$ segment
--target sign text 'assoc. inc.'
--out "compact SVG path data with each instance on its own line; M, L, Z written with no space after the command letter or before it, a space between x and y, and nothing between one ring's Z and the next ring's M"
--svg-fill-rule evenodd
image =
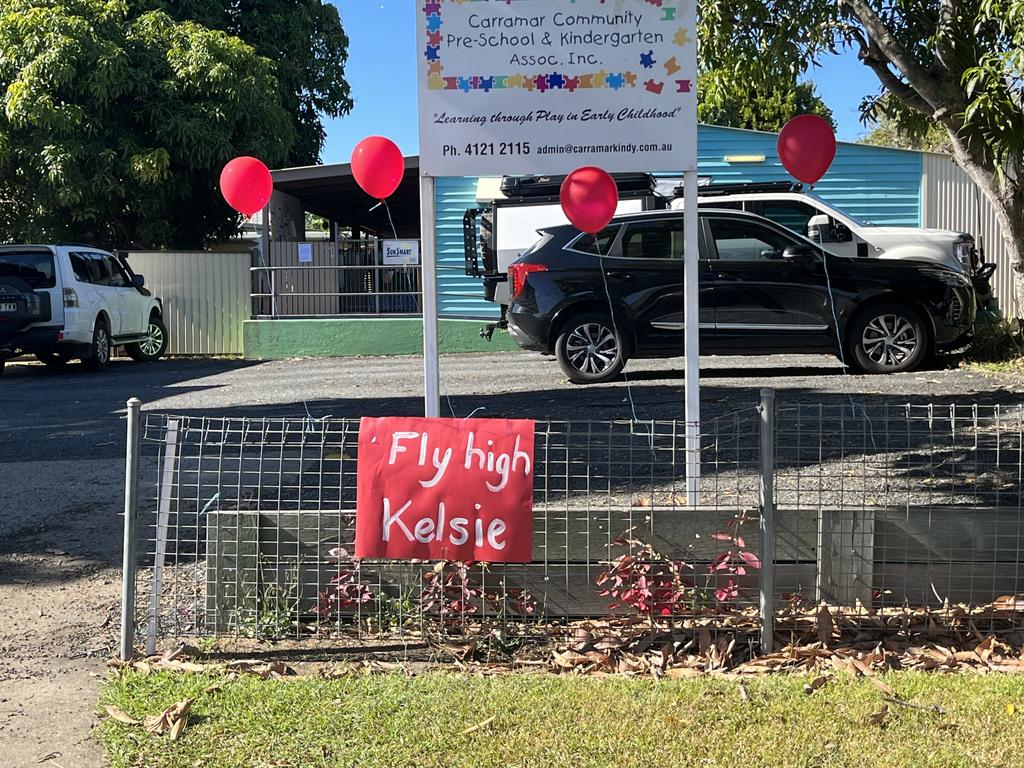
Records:
M472 0L428 0L416 4L419 23L419 66L421 171L431 176L515 175L568 172L582 165L597 165L609 171L688 171L696 169L696 0Z
M520 420L396 418L363 418L360 428L357 478L356 554L360 558L410 559L522 563L532 560L532 512L534 457L534 422Z

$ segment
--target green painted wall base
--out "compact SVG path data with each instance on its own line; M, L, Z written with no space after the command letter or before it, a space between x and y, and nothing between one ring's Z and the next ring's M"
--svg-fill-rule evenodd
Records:
M307 357L345 357L413 355L422 354L422 322L417 318L374 319L256 320L243 322L243 355L248 360L270 360ZM487 323L482 320L441 320L439 324L439 338L441 353L500 352L518 348L506 334L495 332L492 343L480 338L479 331Z

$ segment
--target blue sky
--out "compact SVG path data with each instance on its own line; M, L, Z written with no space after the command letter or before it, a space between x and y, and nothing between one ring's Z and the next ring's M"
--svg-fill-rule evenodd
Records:
M378 134L392 138L407 156L418 152L417 134L415 12L417 0L332 0L339 8L350 42L349 59L346 71L356 105L350 115L327 123L328 138L323 157L325 163L347 162L356 143L366 136ZM817 82L820 94L833 111L838 124L838 135L841 140L853 140L865 132L859 121L858 107L862 97L878 90L878 82L866 67L858 62L853 53L822 59L820 67L808 75Z

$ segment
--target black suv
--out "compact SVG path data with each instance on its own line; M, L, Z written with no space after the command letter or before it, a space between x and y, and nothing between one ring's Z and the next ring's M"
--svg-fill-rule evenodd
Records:
M970 280L962 274L931 262L867 260L831 255L805 238L762 217L733 210L700 209L700 335L703 354L832 353L863 373L905 372L920 367L932 353L962 348L969 341L977 307ZM576 383L600 383L616 377L630 358L676 357L683 354L683 213L678 211L656 211L619 216L595 238L566 225L541 231L541 240L509 269L512 299L508 309L508 330L521 347L555 355L568 377Z

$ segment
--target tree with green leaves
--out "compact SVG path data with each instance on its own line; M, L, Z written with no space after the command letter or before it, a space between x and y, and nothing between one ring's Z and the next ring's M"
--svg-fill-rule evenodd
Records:
M749 0L702 0L702 59L713 68L732 65L742 67L756 60L788 62L799 72L821 53L845 46L857 51L862 62L874 72L882 87L879 93L864 99L863 110L866 118L887 116L904 136L922 136L935 124L948 136L955 159L994 206L1014 268L1018 313L1024 308L1024 0Z
M223 203L216 186L221 168L233 155L254 154L272 166L316 161L324 138L320 115L350 108L343 77L345 39L334 7L324 6L324 41L309 31L317 2L283 3L257 23L267 56L223 29L211 28L188 17L188 7L224 8L224 3L175 2L180 20L161 10L147 10L133 0L6 0L0 15L0 241L86 241L111 247L196 247L237 233L238 217ZM305 46L319 45L319 58L299 59L296 37L309 33ZM282 48L272 49L272 30L277 23ZM293 7L290 32L284 6ZM216 27L220 18L205 19Z
M733 67L701 71L699 78L698 116L701 123L746 129L777 132L793 117L803 114L818 114L835 126L832 112L819 96L812 82L800 82L796 73L784 68L756 65L749 71L739 71ZM758 83L757 87L751 87L751 83Z
M344 75L344 65L347 60L349 40L344 31L337 8L325 0L238 0L232 3L221 0L129 0L129 5L140 11L161 10L179 21L192 21L209 29L221 30L239 38L255 48L256 52L274 62L281 102L292 117L295 139L287 158L288 165L309 165L319 163L326 136L322 117L338 118L351 111L353 104L349 86Z
M890 109L875 109L875 115L867 122L871 127L870 131L858 140L858 143L902 149L949 154L952 154L952 144L947 133L938 124L930 123L923 133L919 130L909 132L890 116ZM890 95L885 99L892 99Z

